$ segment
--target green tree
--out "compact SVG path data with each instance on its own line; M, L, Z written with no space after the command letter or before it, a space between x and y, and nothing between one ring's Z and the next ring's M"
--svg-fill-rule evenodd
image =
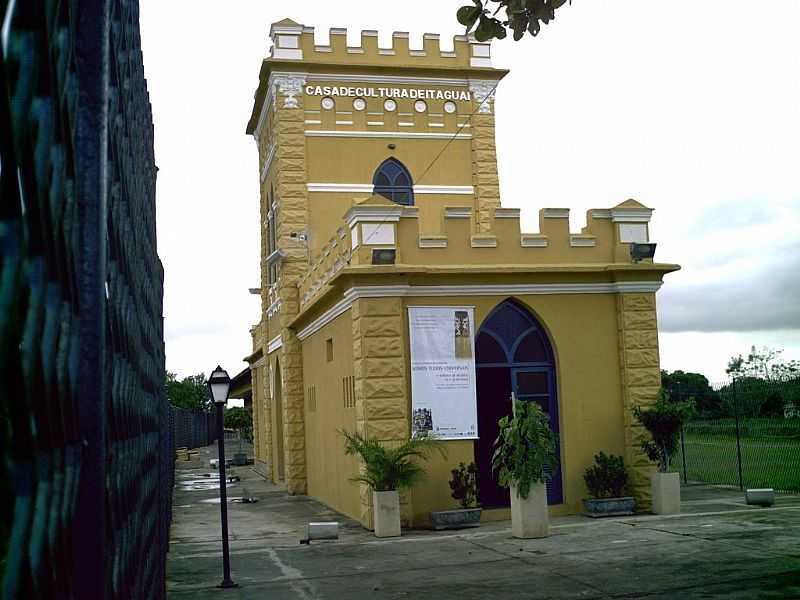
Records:
M173 406L189 410L195 410L210 411L213 403L210 396L206 382L206 376L202 373L188 376L181 380L178 379L176 374L167 371L165 384L167 397Z
M722 405L720 394L711 387L707 378L702 374L678 370L671 372L662 369L661 376L662 386L667 392L670 399L677 401L686 400L690 398L695 401L697 410L703 417L721 417Z
M473 5L462 6L457 12L457 20L466 27L467 33L473 32L477 40L483 42L493 38L502 39L506 37L508 31L512 32L514 40L520 40L527 32L532 36L536 36L541 29L542 24L547 24L555 18L555 11L569 0L473 0Z
M251 410L243 407L230 407L225 410L224 415L224 427L236 430L243 434L244 438L249 440L252 436L252 429L253 423Z
M793 378L800 377L800 361L795 360L787 361L781 360L782 349L777 349L766 347L759 349L751 345L751 350L746 358L741 355L734 356L729 360L726 372L734 378L740 379L745 377L770 381L780 381Z

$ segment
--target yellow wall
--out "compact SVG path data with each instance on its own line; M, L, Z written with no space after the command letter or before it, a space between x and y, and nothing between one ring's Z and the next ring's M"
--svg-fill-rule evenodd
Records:
M517 300L525 304L548 332L555 352L561 441L561 462L565 510L556 512L577 512L581 510L581 499L587 496L582 473L593 461L594 454L601 450L619 455L624 453L623 409L617 341L616 296L595 294L557 295L517 296ZM434 458L428 466L430 477L412 491L414 523L427 523L430 511L457 507L456 501L451 498L448 483L450 472L461 461L473 461L474 451L472 442L447 442L448 460ZM477 329L490 311L508 297L504 296L465 296L452 298L414 298L406 301L406 305L451 305L474 306ZM409 348L406 334L406 353Z
M359 499L359 485L349 480L359 472L357 458L344 455L344 439L338 432L342 430L353 432L356 426L354 398L345 397L345 386L350 383L343 378L353 377L352 323L349 310L302 343L305 396L306 457L307 463L308 493L336 510L352 516L358 515ZM327 361L326 343L329 338L333 344L333 361Z
M516 298L528 307L550 335L556 357L564 499L565 505L554 509L555 514L581 511L581 501L586 495L582 474L598 451L622 455L624 451L623 406L618 353L616 294L575 294L522 296ZM303 342L304 371L306 375L306 429L309 494L352 517L360 519L357 486L347 481L355 472L357 462L344 456L342 440L335 430L343 428L353 431L356 424L354 411L343 409L341 399L342 377L352 374L351 311L346 312ZM461 462L470 463L474 458L473 441L447 441L447 459L435 456L426 464L427 478L410 492L411 519L414 526L428 523L430 511L458 507L449 490L450 470ZM404 300L403 306L474 306L477 326L506 296L464 296L460 297L422 297ZM406 380L410 382L407 310L404 310L402 339ZM325 343L328 338L334 339L334 362L326 362ZM308 388L316 386L316 410L309 410ZM405 415L411 414L410 386L406 386Z

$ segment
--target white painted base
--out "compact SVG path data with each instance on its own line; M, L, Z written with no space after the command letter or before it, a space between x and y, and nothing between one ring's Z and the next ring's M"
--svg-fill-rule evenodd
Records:
M401 535L400 510L399 495L397 491L389 491L381 492L373 491L373 509L374 531L375 536L379 538L388 537L397 537Z
M652 509L653 514L667 515L680 513L680 474L676 472L672 473L662 473L656 472L651 477Z
M513 537L522 539L547 537L549 533L549 519L545 484L539 483L531 486L528 497L524 499L518 496L515 485L511 487L511 503L512 533Z

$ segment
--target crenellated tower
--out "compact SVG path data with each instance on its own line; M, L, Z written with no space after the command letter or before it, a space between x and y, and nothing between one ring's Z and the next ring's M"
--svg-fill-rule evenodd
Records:
M407 32L394 32L390 48L379 48L377 31L362 31L360 47L347 46L346 29L331 29L329 45L316 45L313 29L286 19L271 25L271 55L263 61L248 130L258 145L261 189L261 280L262 320L253 330L255 348L252 364L264 365L260 383L268 396L275 393L277 368L258 362L259 357L281 350L283 430L297 432L291 448L280 449L272 439L271 455L283 454L270 468L285 475L288 489L299 492L304 489L302 425L302 374L295 339L287 327L300 311L299 283L310 263L340 227L342 216L358 197L368 197L377 189L408 206L418 206L429 237L442 235L444 224L439 217L445 207L457 207L474 212L473 233L488 232L500 201L494 135L494 96L497 85L507 71L491 67L490 44L456 35L452 51L441 50L437 34L424 34L423 48L411 49Z

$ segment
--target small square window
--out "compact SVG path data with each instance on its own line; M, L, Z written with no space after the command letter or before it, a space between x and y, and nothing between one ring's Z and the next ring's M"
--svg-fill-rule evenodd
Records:
M332 338L330 338L326 340L326 356L327 362L332 362L333 360L333 342Z

